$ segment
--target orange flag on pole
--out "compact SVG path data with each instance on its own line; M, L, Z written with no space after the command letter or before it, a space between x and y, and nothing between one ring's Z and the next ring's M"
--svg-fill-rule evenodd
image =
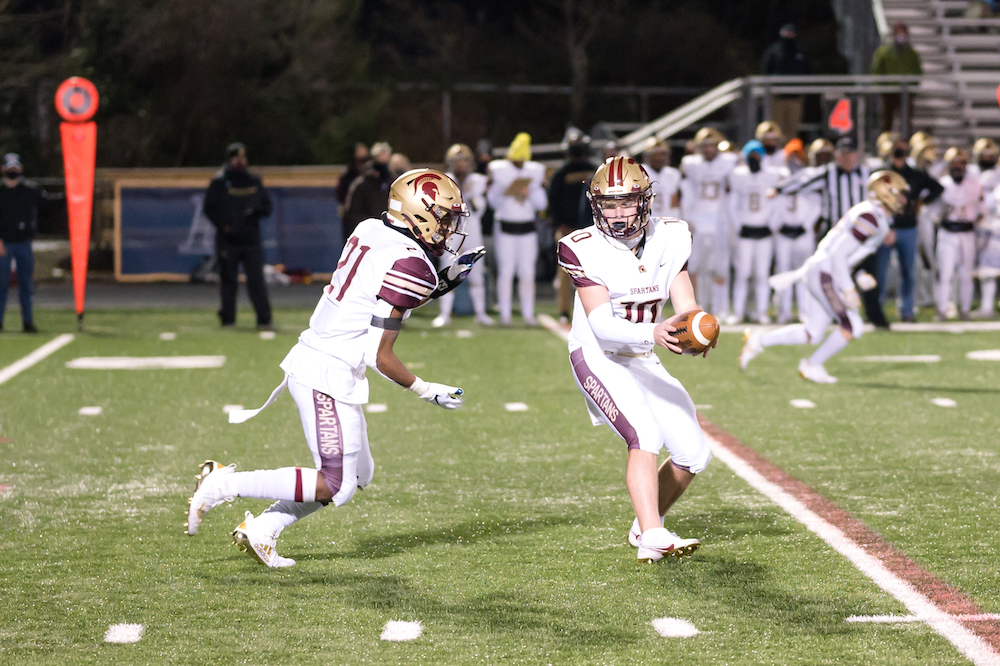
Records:
M96 87L88 80L78 77L71 77L62 83L57 90L55 98L56 109L65 121L60 125L64 162L75 305L79 324L82 328L93 203L96 150L96 123L88 122L97 111L99 99Z

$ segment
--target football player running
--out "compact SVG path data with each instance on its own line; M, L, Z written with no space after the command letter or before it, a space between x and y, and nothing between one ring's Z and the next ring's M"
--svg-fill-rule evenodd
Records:
M871 175L866 184L868 200L851 207L819 244L815 252L800 269L773 276L770 281L776 292L783 292L799 281L804 282L811 296L803 323L764 332L745 333L738 366L743 369L768 346L818 344L832 321L838 324L809 358L800 360L798 371L803 378L818 383L834 383L838 380L827 373L823 363L863 334L863 323L858 311L860 299L851 276L851 270L880 246L889 232L892 216L899 213L905 205L909 188L902 176L895 172L882 170Z
M678 316L662 319L668 297L678 313L699 309L686 267L693 240L685 222L674 218L651 218L652 185L643 167L630 157L612 157L597 169L587 193L596 224L561 238L558 249L559 265L569 273L577 290L569 341L570 358L576 383L584 396L593 425L609 425L627 444L626 484L636 516L628 536L640 561L657 561L664 557L689 555L701 545L697 539L682 538L664 527L664 515L712 458L697 419L694 403L681 384L666 371L653 351L656 344L679 354L673 323ZM665 445L671 457L658 468L658 453Z
M460 246L462 219L469 214L458 185L443 173L430 169L414 169L399 176L390 186L387 212L379 219L368 219L359 224L349 238L334 273L299 340L280 365L286 376L261 409L231 412L230 423L242 423L273 403L286 388L296 403L307 443L315 461L315 469L295 467L235 473L235 464L224 466L211 460L203 464L188 512L187 533L195 536L206 512L235 496L278 500L256 518L250 511L233 533L233 541L267 567L288 567L296 562L276 553L276 538L289 525L329 504L341 506L372 481L374 470L363 408L369 397L366 366L437 406L452 410L463 405L463 389L425 381L409 371L392 350L408 312L455 288L483 254L481 246L461 255L456 262L436 273L426 253L439 256Z

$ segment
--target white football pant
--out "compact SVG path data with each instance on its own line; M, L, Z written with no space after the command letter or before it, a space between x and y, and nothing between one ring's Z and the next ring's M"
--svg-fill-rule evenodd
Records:
M729 301L730 249L727 224L717 216L696 216L689 219L693 234L692 249L688 264L689 273L696 277L696 299L700 306L720 319L724 319L729 313Z
M753 276L755 287L755 317L759 320L766 316L769 304L770 288L768 284L773 253L773 241L771 237L759 239L738 238L735 262L735 282L733 286L733 313L738 320L742 320L745 313L750 277Z
M974 288L973 279L973 270L975 263L975 241L974 232L952 232L939 228L937 238L936 261L938 269L938 278L935 288L935 303L938 313L943 315L947 310L952 291L953 278L958 274L959 306L961 313L968 314L971 308Z
M497 297L501 323L507 324L511 322L513 307L513 283L516 276L519 282L518 294L523 318L527 323L533 323L535 319L534 309L535 299L535 270L538 251L537 232L518 235L497 232L496 247L498 269L497 286Z
M815 246L812 232L808 232L793 240L779 233L775 237L775 273L781 273L797 269L813 254ZM807 288L801 283L797 283L792 287L779 295L779 321L787 321L792 319L792 309L793 289L800 319L804 318L808 294Z

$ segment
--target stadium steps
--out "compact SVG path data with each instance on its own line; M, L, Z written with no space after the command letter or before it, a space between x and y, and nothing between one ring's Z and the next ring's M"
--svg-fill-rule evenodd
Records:
M943 142L969 144L980 136L1000 137L1000 110L997 99L997 85L1000 81L1000 19L968 19L969 0L881 0L885 20L882 24L890 31L882 37L891 39L891 25L903 21L909 28L913 46L921 56L925 74L945 77L922 82L914 105L913 128L931 131ZM877 12L878 2L873 2Z

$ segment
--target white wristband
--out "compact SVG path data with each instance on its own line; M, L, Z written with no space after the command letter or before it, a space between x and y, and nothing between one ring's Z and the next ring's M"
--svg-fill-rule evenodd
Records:
M413 383L405 389L420 395L424 393L428 390L429 386L429 382L425 381L420 378L415 376Z

